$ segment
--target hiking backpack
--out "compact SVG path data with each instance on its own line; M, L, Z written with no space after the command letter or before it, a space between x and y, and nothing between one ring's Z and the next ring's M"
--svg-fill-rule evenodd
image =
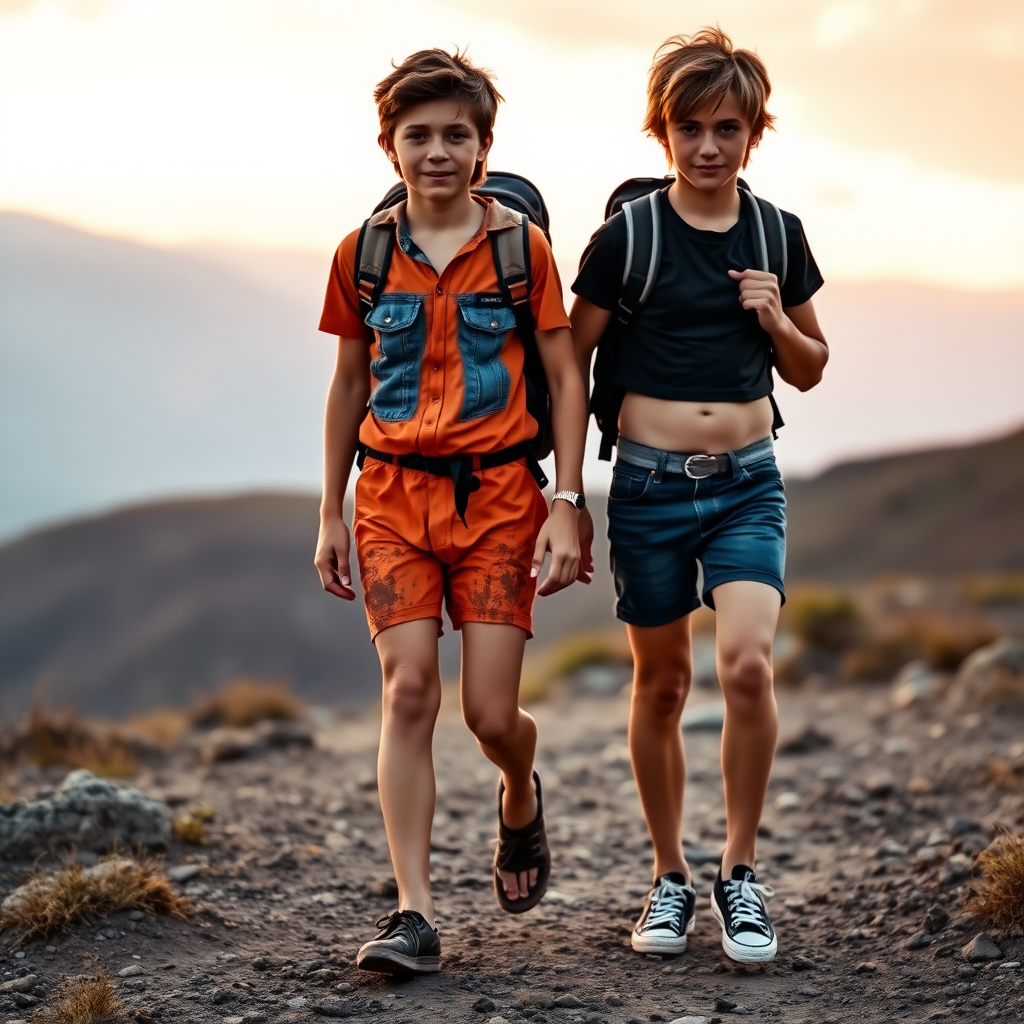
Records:
M537 345L534 322L529 300L532 284L528 230L530 222L536 223L550 243L548 210L538 189L527 178L508 172L491 172L472 192L494 199L518 215L518 226L490 233L493 257L499 285L506 305L514 313L517 332L523 346L527 410L538 422L538 432L530 443L533 456L543 460L553 449L548 383ZM378 302L386 280L395 240L394 227L373 224L372 216L362 226L356 254L356 286L364 319ZM407 198L407 185L400 181L389 190L373 211L374 216L391 208Z
M676 180L671 175L663 178L635 178L625 181L612 192L605 209L605 221L621 211L626 225L627 247L622 289L615 310L598 343L593 372L594 382L589 406L601 432L599 459L609 461L618 437L618 417L625 391L615 383L614 376L623 341L647 300L657 280L662 255L662 230L659 197ZM788 261L784 224L779 209L765 199L754 196L746 182L738 179L741 201L749 204L754 245L760 269L777 275L780 290L786 280ZM773 435L784 424L773 396L769 395L773 411Z

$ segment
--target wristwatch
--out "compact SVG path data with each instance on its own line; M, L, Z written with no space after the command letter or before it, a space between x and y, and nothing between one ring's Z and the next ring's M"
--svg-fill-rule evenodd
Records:
M552 500L561 499L569 502L578 510L584 509L586 505L586 501L584 495L580 493L568 490L560 490L555 493Z

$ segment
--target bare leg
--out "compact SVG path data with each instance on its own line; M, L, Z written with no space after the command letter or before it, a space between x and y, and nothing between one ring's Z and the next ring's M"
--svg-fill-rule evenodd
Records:
M634 675L628 737L633 769L643 811L655 852L654 879L670 871L681 872L690 882L691 874L682 852L681 835L686 766L680 726L680 719L691 686L692 668L690 618L686 616L664 626L650 627L626 626L634 659Z
M399 624L380 631L375 642L383 673L382 726L378 760L378 781L380 801L399 894L399 909L418 911L433 928L435 922L434 907L430 892L429 858L431 829L435 802L435 780L432 756L432 738L441 695L437 645L437 619L429 618Z
M717 665L726 705L721 751L727 819L727 841L722 864L722 876L727 879L737 864L755 867L756 841L778 736L778 713L773 689L772 648L781 602L780 592L767 584L751 581L736 581L720 585L712 591L716 609Z
M526 632L517 626L466 621L463 625L461 696L463 715L485 756L501 770L505 789L502 806L502 818L509 828L523 828L536 818L537 804L532 774L537 740L537 727L533 718L519 707L519 687ZM536 869L526 873L499 873L509 900L525 897L536 882L537 874Z

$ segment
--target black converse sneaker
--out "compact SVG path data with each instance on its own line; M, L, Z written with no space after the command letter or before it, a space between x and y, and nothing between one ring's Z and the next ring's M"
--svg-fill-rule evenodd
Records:
M364 970L389 974L430 973L439 971L440 940L438 932L429 926L421 914L414 911L397 911L377 921L377 927L382 929L376 938L364 944L358 952L357 967Z
M668 872L657 879L645 902L645 907L631 934L631 946L636 952L660 954L681 954L687 949L687 935L694 929L696 892L680 872Z
M756 883L754 870L746 866L738 865L733 868L730 880L723 881L720 869L711 895L711 908L722 927L722 944L727 955L735 961L746 963L761 963L773 960L777 952L777 939L767 914L763 898L773 896L771 888Z

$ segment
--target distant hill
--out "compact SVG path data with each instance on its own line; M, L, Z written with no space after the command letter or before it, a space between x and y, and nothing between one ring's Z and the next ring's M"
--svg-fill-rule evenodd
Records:
M790 531L787 572L790 578L856 581L887 572L939 575L1024 569L1024 430L1007 437L976 445L955 447L841 464L811 479L787 481Z
M117 719L162 705L180 705L224 682L243 675L288 681L306 700L357 706L379 695L379 664L369 639L361 598L351 605L323 592L312 563L318 523L318 497L260 494L228 498L170 502L138 507L41 531L0 547L0 710L15 711L25 708L37 684L55 701ZM536 644L550 643L570 633L613 626L612 595L606 557L601 558L595 583L540 600L536 612ZM441 643L442 671L447 678L458 676L459 644L448 627Z
M0 548L0 708L22 709L39 682L55 700L116 718L164 704L180 704L238 675L287 679L309 700L357 705L377 697L380 673L360 604L347 605L322 592L311 562L317 526L317 499L311 496L258 494L230 498L169 502L134 508L38 532ZM790 523L788 579L852 582L893 570L924 575L1024 569L1024 432L985 444L844 464L813 479L787 482ZM608 572L601 501L596 499L597 571L595 582L537 602L534 650L577 632L614 630L612 581ZM451 679L458 671L458 643L449 630L441 645L443 673Z

